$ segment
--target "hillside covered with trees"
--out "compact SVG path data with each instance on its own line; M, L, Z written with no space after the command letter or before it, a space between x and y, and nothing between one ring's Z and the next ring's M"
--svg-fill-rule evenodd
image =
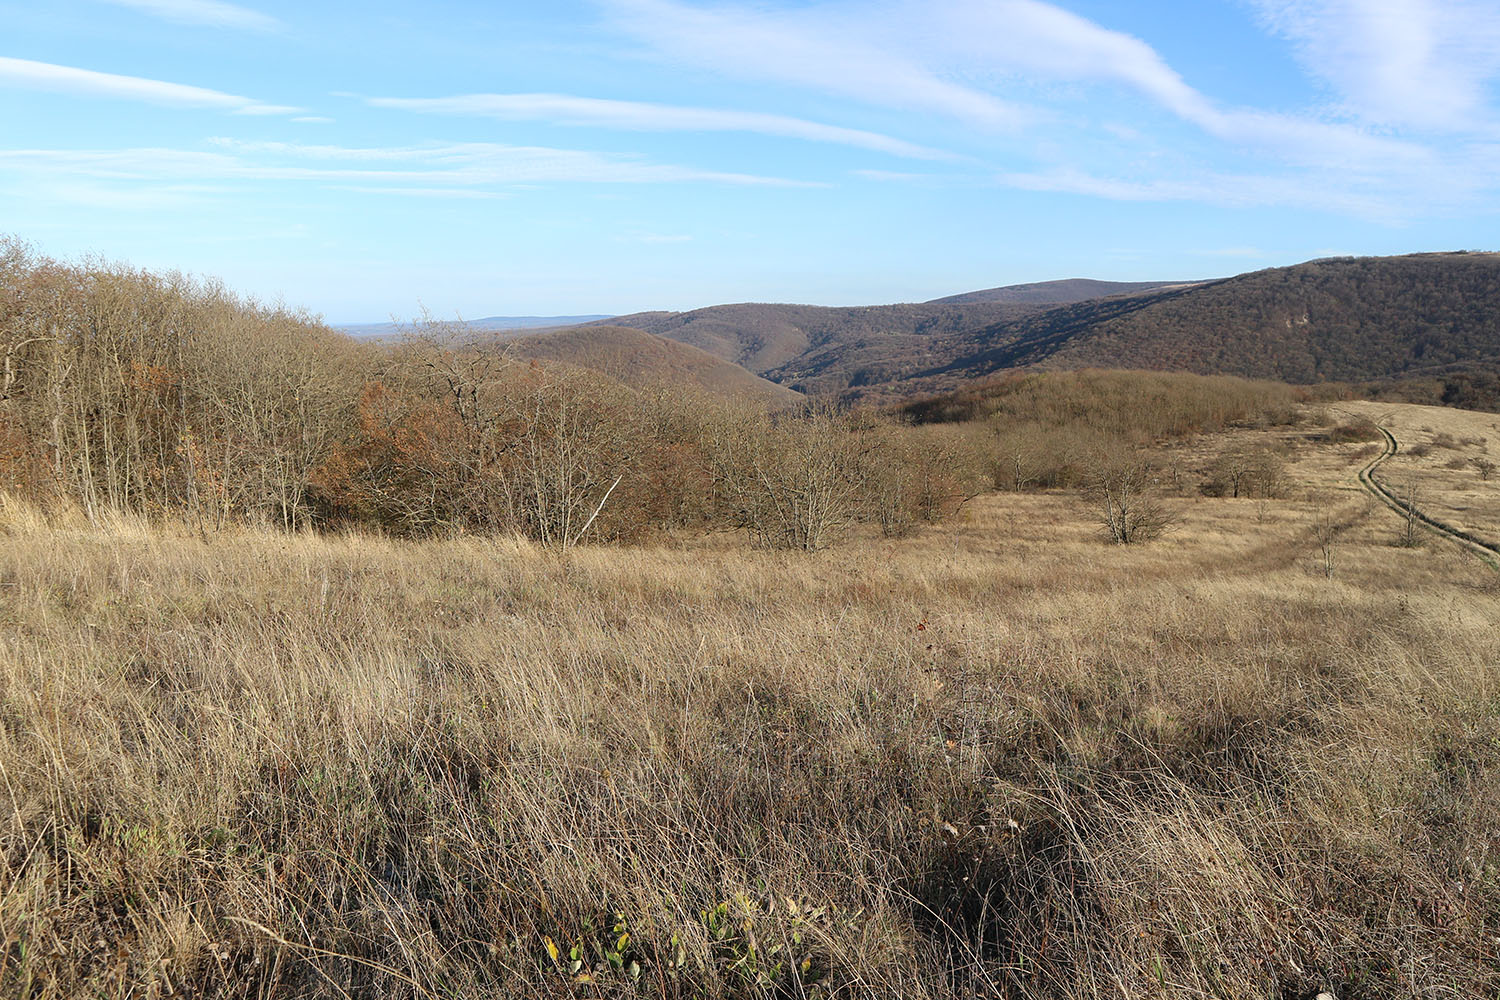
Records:
M439 324L420 324L398 343L365 343L330 330L306 315L241 299L215 283L97 263L61 264L11 240L0 249L0 487L44 508L73 504L91 519L116 511L185 521L202 531L249 523L291 529L364 527L396 535L519 534L559 548L587 539L632 541L678 531L740 531L771 547L821 549L862 524L894 537L946 518L973 496L1007 479L996 471L1006 432L1024 434L1027 417L978 410L959 419L807 399L698 349L634 329L605 326L501 340ZM1291 419L1291 389L1267 383L1117 375L1114 382L1058 374L1044 383L1059 418L1047 426L1053 484L1078 486L1163 437L1180 437L1241 420ZM1077 415L1109 412L1091 424Z
M1182 282L1142 281L1134 282L1110 281L1082 278L1073 278L1002 286L942 297L930 301L943 304L965 304L995 302L1031 305L1060 305L1117 295L1136 294L1175 284L1191 284Z
M689 313L640 314L610 320L700 347L807 394L833 393L890 398L953 389L969 379L1017 368L1123 368L1234 375L1307 384L1334 382L1369 383L1394 398L1500 407L1493 385L1500 366L1500 254L1457 252L1371 258L1333 258L1192 284L1094 282L1080 279L986 290L919 305L840 309L754 304L712 307Z
M973 333L969 349L941 370L968 376L1020 365L1131 367L1272 378L1303 384L1413 375L1460 363L1494 362L1500 355L1500 254L1459 253L1380 258L1338 258L1260 271L1217 282L1157 292L1132 299L1078 304Z
M74 506L92 521L115 512L184 521L205 532L234 525L273 525L283 529L364 528L396 535L517 534L557 548L588 540L632 540L680 529L743 531L773 547L821 548L853 524L874 524L892 536L953 513L984 476L962 430L913 428L880 413L820 407L699 350L632 330L597 328L520 341L494 339L433 324L419 325L397 344L363 343L330 330L309 316L241 299L217 284L101 263L63 264L9 240L0 244L0 489L42 509Z
M597 371L632 386L647 387L669 384L689 386L724 397L760 398L772 405L798 405L807 401L801 394L751 373L747 369L688 344L632 328L605 325L580 327L519 338L506 343L504 350L512 357L565 363Z
M1037 306L984 302L975 304L949 304L939 303L845 307L748 303L715 306L686 312L651 312L620 316L603 322L608 325L632 327L693 345L763 375L843 349L854 350L864 363L888 357L933 364L947 355L928 355L926 346L940 339L1017 318L1035 311Z

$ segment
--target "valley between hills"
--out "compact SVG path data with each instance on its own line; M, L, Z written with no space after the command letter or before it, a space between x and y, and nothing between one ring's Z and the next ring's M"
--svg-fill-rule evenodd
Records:
M1455 252L1376 258L1334 258L1207 281L1126 283L1073 279L996 288L914 304L838 307L749 303L713 306L684 312L650 312L596 319L580 327L560 319L556 332L497 331L493 320L469 326L477 334L526 340L525 352L591 366L644 343L627 328L685 345L806 396L834 394L846 399L888 400L943 391L1014 369L1124 368L1232 375L1301 384L1348 383L1393 399L1489 407L1500 404L1500 254ZM748 383L725 368L715 376L701 359L693 366L709 384ZM670 347L653 348L663 359Z

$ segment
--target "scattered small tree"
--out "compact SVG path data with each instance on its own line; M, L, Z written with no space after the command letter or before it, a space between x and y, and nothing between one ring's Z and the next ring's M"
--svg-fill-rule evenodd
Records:
M1420 546L1422 540L1418 502L1420 494L1414 481L1408 481L1404 495L1399 501L1404 519L1402 533L1397 543L1402 547L1411 548Z
M1496 463L1486 458L1481 457L1477 457L1471 460L1471 461L1482 481L1489 481L1497 469Z
M1157 538L1175 524L1176 517L1156 500L1152 465L1140 457L1132 456L1127 458L1103 458L1093 469L1087 482L1086 495L1094 506L1110 540L1118 544L1142 543Z
M1313 527L1313 538L1319 549L1322 559L1322 567L1325 577L1331 579L1334 574L1334 544L1343 527L1334 517L1331 509L1325 505L1318 515Z
M987 485L984 473L984 442L981 436L948 426L910 427L885 424L879 435L879 447L871 456L869 489L873 518L887 537L904 537L919 525L936 523L956 514L964 505L983 492Z
M1235 448L1220 455L1210 467L1208 480L1203 487L1204 494L1214 496L1274 498L1282 493L1285 479L1284 463L1281 457L1267 447Z
M1045 459L1032 435L1011 434L1002 438L999 443L999 452L993 467L993 481L997 488L1011 490L1018 493L1026 491L1037 482L1042 473Z
M877 445L871 427L857 415L841 413L828 406L816 406L804 415L775 415L727 410L710 432L715 485L725 515L769 547L814 551L825 547L865 512L871 475L870 458Z

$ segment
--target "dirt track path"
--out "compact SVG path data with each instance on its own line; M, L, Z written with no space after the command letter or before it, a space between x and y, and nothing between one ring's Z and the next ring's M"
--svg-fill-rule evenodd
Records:
M1500 570L1500 547L1477 538L1467 532L1437 520L1423 513L1420 508L1412 506L1376 479L1375 474L1381 465L1400 450L1400 444L1391 432L1384 426L1376 424L1384 438L1385 447L1382 453L1359 470L1358 479L1364 489L1402 517L1407 517L1409 512L1428 529L1479 556L1494 569Z

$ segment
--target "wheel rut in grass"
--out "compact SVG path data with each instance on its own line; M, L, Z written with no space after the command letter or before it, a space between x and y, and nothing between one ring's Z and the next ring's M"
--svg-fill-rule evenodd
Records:
M1377 428L1383 436L1385 446L1383 452L1359 470L1358 477L1361 486L1370 494L1403 517L1412 516L1430 531L1453 542L1483 559L1492 568L1500 572L1500 547L1477 537L1465 531L1431 517L1413 504L1401 498L1377 479L1375 474L1382 464L1399 452L1401 445L1389 429L1377 423Z

